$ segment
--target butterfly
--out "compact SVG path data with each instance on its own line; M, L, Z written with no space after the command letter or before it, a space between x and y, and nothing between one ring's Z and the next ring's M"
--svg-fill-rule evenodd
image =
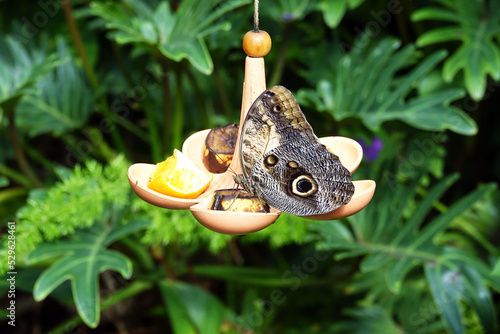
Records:
M250 107L242 126L239 143L240 161L242 172L234 177L235 182L243 187L247 192L256 195L271 206L279 210L293 215L302 216L321 214L332 211L349 202L354 192L354 186L351 180L351 174L341 163L338 156L333 153L324 145L320 143L291 92L283 86L274 86L261 94Z

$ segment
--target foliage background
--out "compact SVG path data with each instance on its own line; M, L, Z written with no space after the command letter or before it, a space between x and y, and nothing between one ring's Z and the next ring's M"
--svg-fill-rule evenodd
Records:
M375 179L377 191L368 208L342 221L316 222L283 214L275 224L262 231L246 236L224 236L201 227L188 212L162 210L139 200L129 188L125 172L132 162L157 162L169 156L193 132L238 121L244 58L240 39L252 26L253 4L248 0L164 1L155 0L91 1L0 1L0 207L2 238L0 272L7 273L9 221L16 221L16 329L20 333L110 332L235 333L491 333L498 332L500 278L499 245L499 158L500 2L484 0L388 0L281 0L260 2L261 28L269 32L274 45L266 60L268 86L280 83L293 91L318 136L341 135L359 140L364 146L365 158L353 179ZM8 283L2 278L2 332L12 329L7 323Z

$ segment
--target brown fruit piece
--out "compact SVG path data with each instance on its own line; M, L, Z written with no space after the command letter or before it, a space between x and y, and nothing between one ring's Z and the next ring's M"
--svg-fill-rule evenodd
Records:
M227 125L217 128L211 130L206 138L204 149L204 163L209 172L216 173L221 173L225 172L231 163L233 156L238 134L238 125L234 123L229 123Z
M269 213L269 205L255 195L253 195L241 189L221 189L215 191L212 200L210 208L212 210L247 212L256 212Z

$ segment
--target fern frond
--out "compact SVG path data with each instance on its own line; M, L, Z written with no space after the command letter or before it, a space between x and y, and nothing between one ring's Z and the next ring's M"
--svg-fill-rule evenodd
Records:
M77 166L70 174L63 176L63 180L47 190L35 190L31 192L26 205L16 213L17 226L16 231L16 255L23 258L39 244L45 241L53 241L73 234L79 229L92 226L95 222L102 221L109 217L106 213L111 202L115 207L122 208L128 205L130 189L124 171L128 165L123 157L119 156L105 167L94 161L90 161L84 166ZM0 273L5 271L5 264L1 264ZM2 247L0 252L5 252L7 247Z

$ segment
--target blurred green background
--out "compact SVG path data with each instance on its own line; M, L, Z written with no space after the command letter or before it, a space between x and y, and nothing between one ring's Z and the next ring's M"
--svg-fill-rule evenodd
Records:
M371 0L260 0L260 28L270 33L274 45L266 58L267 86L282 84L294 93L317 136L340 135L358 140L364 148L364 158L353 179L374 179L378 186L372 202L359 214L337 221L314 221L283 214L275 224L259 232L242 236L221 235L199 225L189 212L160 209L143 202L130 189L125 172L133 162L161 162L193 132L239 121L245 55L240 46L244 34L253 28L253 1L243 0L0 1L0 188L2 300L0 331L12 330L7 308L13 297L9 297L9 241L15 237L16 303L15 331L23 333L498 333L500 277L499 245L500 117L500 2L492 0Z

